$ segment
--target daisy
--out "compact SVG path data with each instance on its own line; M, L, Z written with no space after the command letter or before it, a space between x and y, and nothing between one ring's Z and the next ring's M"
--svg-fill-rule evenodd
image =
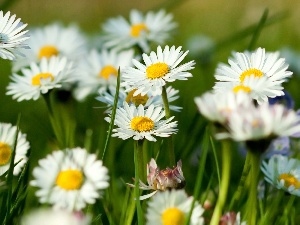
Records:
M120 68L121 72L126 66L130 66L134 54L133 50L121 51L123 52L109 51L105 49L99 52L93 48L85 59L81 60L77 68L75 79L77 83L77 87L74 92L74 97L79 100L83 100L88 95L97 93L97 91L106 91L108 86L116 86L118 73L118 69Z
M43 209L38 209L31 211L21 218L21 225L54 225L52 224L59 225L89 225L90 223L90 217L86 216L81 213L75 213L63 210L54 210L51 208L41 208Z
M142 104L137 107L134 105L128 105L128 103L124 101L124 107L117 108L114 124L118 127L113 130L112 137L118 137L124 140L132 137L135 140L139 140L145 138L150 141L156 141L155 136L163 137L167 137L172 134L177 132L177 121L170 122L173 120L174 116L166 120L162 120L166 113L162 109L162 107L155 107L154 105L150 105L146 110ZM109 116L104 119L108 122L112 121Z
M65 209L70 211L83 209L88 204L94 204L97 198L101 197L101 191L109 186L108 179L108 171L106 167L104 167L102 161L98 160L97 159L95 154L89 154L85 149L77 148L72 149L66 149L62 151L55 151L47 156L46 158L39 160L39 165L33 171L34 180L30 182L31 185L39 188L36 195L41 203L48 203L54 206L54 208Z
M293 195L300 196L300 161L297 159L291 158L290 160L288 157L280 155L273 155L268 162L264 161L262 162L261 169L265 176L265 180L269 183L276 187L277 189L281 189Z
M30 68L23 68L21 71L23 75L19 75L15 73L11 76L12 82L8 83L6 95L12 95L13 99L17 99L17 101L30 100L32 99L35 100L39 99L40 95L48 92L52 89L56 88L60 88L68 85L72 81L71 74L73 71L72 63L68 62L66 58L52 57L49 59L43 58L40 63L35 63L33 62L30 64Z
M0 176L7 172L9 168L11 160L12 152L14 148L17 129L17 127L7 123L0 123ZM15 152L14 164L15 164L13 172L14 175L18 175L28 160L27 156L26 155L30 147L29 143L26 139L26 135L19 132L18 135Z
M285 108L283 105L278 104L274 105L270 105L267 103L254 107L246 107L240 108L230 115L228 126L228 137L231 137L233 140L238 141L259 140L264 139L272 139L276 137L290 136L299 131L300 131L300 119L294 110ZM222 136L226 138L226 135Z
M224 93L207 92L199 97L195 97L194 100L199 111L204 117L213 122L216 122L224 125L228 120L229 115L236 110L241 107L246 107L252 105L251 98L247 95L242 92L235 93L228 91Z
M133 63L136 68L131 67L125 68L123 76L124 82L121 83L121 86L128 87L126 91L130 91L134 89L137 89L134 94L135 95L139 94L144 95L151 91L152 95L161 95L162 91L162 87L166 85L167 82L173 82L176 80L187 80L188 77L192 77L192 73L186 72L194 68L193 65L196 63L193 61L178 66L184 58L188 53L188 51L185 52L181 51L181 47L175 48L175 46L170 47L166 45L163 51L160 45L157 48L157 53L152 52L148 55L144 53L142 56L145 63L144 65L133 58Z
M19 71L22 67L30 65L33 62L39 62L43 58L49 58L53 56L58 56L65 57L69 60L73 61L77 61L82 58L86 51L86 40L79 29L76 25L72 25L65 27L59 23L55 23L42 27L34 28L30 30L30 38L27 43L30 48L21 52L27 57L19 58L13 62L13 71Z
M25 34L29 31L23 29L28 25L22 23L20 18L16 19L16 15L11 15L9 11L4 15L3 11L0 11L0 57L4 59L8 59L11 60L15 59L16 55L21 55L20 50L20 49L24 48L28 48L28 46L23 42L29 38L29 36Z
M218 81L213 88L217 91L223 92L226 88L235 92L240 91L251 93L252 97L257 100L260 105L263 102L268 101L268 97L275 98L273 97L284 95L282 84L284 82L292 75L293 72L287 71L288 66L283 58L279 58L279 52L271 53L266 53L264 48L258 48L256 51L251 53L247 52L242 53L238 52L233 54L233 58L228 60L229 66L225 64L219 64L216 70L215 77Z
M116 18L110 18L107 22L103 24L104 37L103 38L104 43L104 47L109 48L113 48L118 50L132 47L136 45L140 47L143 52L149 52L150 49L149 44L152 43L160 44L164 44L165 40L170 37L170 32L176 27L176 23L172 22L173 17L171 14L167 14L163 9L155 13L151 11L143 15L140 11L133 9L130 13L130 18L129 22L124 18L120 16Z
M161 96L153 96L150 91L147 95L142 96L141 94L135 96L133 95L135 91L135 90L130 91L126 92L124 88L120 88L119 91L119 96L117 105L118 107L122 107L124 101L125 101L129 104L133 104L137 106L141 104L146 108L151 105L158 106L162 106L163 108L163 102ZM116 91L116 87L114 86L110 86L107 91L99 91L99 96L95 98L101 102L107 104L108 110L105 112L111 112L112 107L114 103L114 99ZM177 95L179 91L170 86L166 89L168 101L170 103L174 101L180 97ZM181 107L170 105L170 110L176 111L180 111Z
M171 189L173 190L158 193L149 200L146 217L147 222L146 225L184 225L192 205L193 197L188 197L184 190L177 190ZM201 217L204 211L201 205L195 202L190 221L189 225L200 225L204 224L204 219Z

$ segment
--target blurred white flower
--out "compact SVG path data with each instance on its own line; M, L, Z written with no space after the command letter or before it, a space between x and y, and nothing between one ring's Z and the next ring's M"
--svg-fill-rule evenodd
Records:
M28 48L28 46L24 43L29 37L26 33L29 31L23 29L28 25L22 23L20 18L16 19L16 15L11 15L9 11L5 14L1 10L0 12L0 57L4 59L14 60L15 59L17 55L21 55L20 50L24 48Z
M150 48L150 43L164 44L165 40L170 37L170 32L176 27L176 23L172 22L173 17L171 14L167 14L163 9L157 12L148 12L144 15L138 10L133 9L130 13L130 17L129 22L123 17L120 16L115 18L112 18L105 22L102 27L104 32L104 36L103 39L105 48L113 48L118 50L132 47L136 45L140 47L143 52L149 52Z
M0 123L0 175L2 175L6 172L8 171L10 165L12 154L12 152L14 148L15 140L17 132L17 127L7 123ZM26 139L26 135L21 133L20 131L19 131L16 145L14 163L15 164L13 172L14 175L18 175L21 171L28 159L26 155L30 147L29 143Z
M54 57L48 58L42 58L41 62L39 63L32 62L30 65L30 68L24 68L21 70L22 76L15 73L11 76L11 81L7 87L6 95L12 95L13 99L17 99L17 101L30 100L38 100L41 94L46 94L49 90L57 88L61 88L70 84L74 80L71 76L73 71L73 65L70 61L69 63L66 58Z

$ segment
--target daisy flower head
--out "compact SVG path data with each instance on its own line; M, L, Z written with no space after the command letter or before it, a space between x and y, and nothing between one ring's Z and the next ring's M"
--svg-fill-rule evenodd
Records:
M262 161L261 169L265 177L264 178L267 182L271 184L278 189L283 190L293 195L300 196L300 163L299 159L289 158L287 156L279 155L274 155L267 161Z
M26 42L30 48L22 51L25 57L19 58L13 62L13 71L17 71L24 67L29 65L33 62L39 62L43 58L49 58L53 56L57 56L64 57L71 61L77 61L82 58L86 51L86 40L82 33L76 25L63 26L62 24L58 23L53 23L42 27L38 27L30 29L30 39Z
M284 95L282 84L284 82L292 75L293 72L287 71L288 66L285 62L285 58L279 58L279 52L266 53L264 48L259 48L253 52L245 52L243 53L239 52L233 53L233 58L228 59L229 66L223 63L219 64L216 70L215 77L218 80L215 85L214 90L222 92L225 88L235 92L242 91L250 94L259 104L268 101L268 97L274 98L275 97Z
M11 159L12 155L12 152L14 148L16 135L17 133L17 127L12 125L8 123L0 123L0 176L7 172L10 166ZM26 155L30 147L30 145L26 138L26 135L22 133L19 131L16 145L14 163L15 164L13 172L14 175L18 175L28 160L27 156Z
M30 100L38 100L41 94L45 94L51 90L58 88L67 87L72 81L71 73L73 72L73 66L72 62L68 62L66 58L52 57L48 59L44 58L38 63L33 62L30 64L30 68L23 68L21 71L22 75L15 73L11 76L11 81L7 87L6 95L12 95L13 99L17 99L17 101Z
M161 119L166 115L162 107L156 107L153 105L151 105L145 109L144 105L140 105L137 107L134 105L130 105L125 101L123 107L117 108L116 113L114 124L118 127L113 130L112 137L118 137L124 140L132 137L135 140L140 140L145 138L150 141L156 141L156 138L153 136L163 137L167 137L172 134L177 132L177 121L170 122L173 120L174 116L166 120ZM109 116L104 119L108 122L112 121Z
M125 100L129 105L131 104L135 104L133 105L138 106L141 104L146 108L151 105L158 106L163 106L163 101L161 97L162 96L154 96L149 92L148 94L144 95L139 94L135 96L134 95L135 90L130 91L126 92L124 88L120 87L119 92L118 107L122 107L122 106ZM106 112L110 113L113 105L114 103L114 99L116 91L116 87L115 86L111 86L105 91L99 91L99 95L96 98L97 100L106 104L108 108ZM170 103L174 101L180 97L177 95L179 91L175 89L170 86L168 86L166 90L167 94L168 102ZM170 110L176 111L180 111L181 109L182 108L174 105L169 105Z
M21 55L20 50L20 49L24 48L28 48L28 46L24 43L29 37L26 33L29 31L23 29L28 25L22 23L20 18L16 19L16 15L11 15L9 11L5 14L1 10L0 13L0 57L4 59L12 60L16 58L16 55Z
M65 209L69 211L77 211L83 209L88 204L94 204L96 199L102 196L102 190L109 186L108 180L109 178L108 173L108 169L104 167L102 161L98 160L97 159L95 154L89 154L85 149L79 148L75 148L71 149L67 149L59 151L55 151L39 161L39 166L34 168L33 173L34 180L30 182L31 185L39 188L36 195L41 203L48 203L59 209Z
M229 133L227 137L229 137L236 141L255 141L265 139L272 139L277 137L290 136L299 131L300 127L299 117L294 110L285 108L284 106L279 104L274 105L270 105L267 103L265 103L256 107L245 107L241 108L231 115L229 119L228 128Z
M36 209L31 211L27 214L21 218L21 225L54 225L52 224L59 225L89 225L91 220L90 217L77 212L71 212L64 210L55 210L51 208L43 208L41 209Z
M138 10L133 9L130 13L130 18L128 22L124 17L120 16L115 18L111 18L106 22L102 26L104 33L103 39L105 48L113 48L118 50L132 47L137 46L142 49L143 52L149 52L150 48L150 43L164 44L165 40L170 37L170 32L177 26L175 22L173 22L173 18L172 14L168 14L163 10L156 12L149 11L144 15Z
M193 200L193 197L188 197L184 190L179 190L171 189L173 190L163 192L159 192L148 201L148 206L146 216L146 221L147 219L146 225L184 225L187 217L191 208ZM200 204L196 201L193 209L189 225L200 225L204 224L204 220L202 217L204 210Z
M199 111L204 117L213 122L225 125L228 120L228 116L236 110L241 107L248 107L253 103L250 97L246 94L242 92L234 93L235 92L226 91L225 93L213 92L205 92L202 96L194 98L195 103Z
M118 70L120 67L120 74L126 66L131 66L134 55L133 50L129 50L118 52L113 50L109 50L103 49L100 53L96 49L92 49L85 59L81 60L78 65L75 77L75 79L77 86L74 92L74 97L79 100L83 100L88 95L97 93L97 91L106 91L109 86L116 86L117 82Z
M152 51L149 55L145 54L142 55L145 65L134 59L133 60L133 64L137 68L129 67L124 70L123 77L123 81L120 85L124 87L128 87L127 91L130 91L134 89L137 89L134 94L135 95L141 94L144 95L151 91L152 95L161 95L162 91L162 87L166 85L166 83L170 82L174 82L176 80L187 80L188 77L192 77L192 74L188 71L194 68L195 62L193 61L178 66L183 60L188 53L188 51L185 52L181 51L181 47L176 48L175 46L170 47L166 45L163 50L160 45L157 48L157 52Z

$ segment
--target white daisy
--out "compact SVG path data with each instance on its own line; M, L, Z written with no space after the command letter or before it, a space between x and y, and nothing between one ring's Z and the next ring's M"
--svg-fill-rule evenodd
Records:
M132 47L136 45L140 47L144 52L149 52L150 48L149 43L163 44L170 36L170 31L176 27L176 23L172 21L173 17L171 14L167 14L164 10L161 10L156 13L149 11L145 16L140 12L133 9L130 13L130 20L129 22L124 18L120 16L116 18L110 18L107 22L103 24L104 37L103 38L104 43L104 47L109 48L121 49L128 48Z
M240 108L230 115L229 119L228 128L229 131L228 136L237 141L256 140L265 139L284 136L290 136L299 131L300 131L300 119L294 110L285 108L284 106L279 104L271 105L266 103L255 107L242 107ZM222 136L226 138L226 135Z
M53 56L58 56L65 57L69 60L74 61L81 59L86 52L86 41L84 37L79 29L76 25L72 25L65 27L59 23L54 23L43 27L39 27L30 29L30 39L26 42L30 48L21 52L27 57L19 58L13 62L13 71L17 71L33 62L39 62L43 58L49 58Z
M56 88L60 88L66 86L74 79L70 76L73 71L73 67L71 62L68 62L66 58L52 57L50 59L44 58L38 63L33 62L30 64L30 68L23 68L21 71L23 75L19 75L15 73L11 76L12 82L8 83L6 95L12 95L13 99L17 99L17 101L30 100L37 100L41 94L45 94L50 90Z
M39 188L36 195L41 203L48 203L52 205L56 208L65 209L70 211L83 209L88 204L94 204L97 198L101 197L101 191L109 186L108 179L108 171L106 167L104 167L102 161L98 160L94 154L89 154L85 149L77 148L72 149L67 149L60 151L55 151L47 156L46 158L39 160L39 166L33 169L34 180L30 182L31 185Z
M131 92L126 92L124 88L120 88L119 91L118 107L122 107L125 100L128 104L133 104L137 106L141 104L146 108L151 105L158 106L163 106L163 102L161 96L154 96L150 93L147 94L143 96L140 94L135 96L133 95L135 91L135 90L129 91ZM116 87L114 86L110 86L107 91L99 91L99 96L95 98L103 103L107 104L108 109L107 112L111 112L112 107L114 103L114 99L116 91ZM170 103L174 101L180 97L177 95L179 91L170 86L166 89L168 101ZM172 105L169 105L170 110L176 111L180 111L181 107L176 106Z
M163 137L167 137L172 134L177 132L177 121L170 122L173 120L174 116L166 120L162 120L166 113L162 109L162 107L155 107L154 105L150 105L146 110L142 104L137 107L134 105L130 105L126 102L124 102L124 107L117 108L114 124L118 127L113 130L112 137L118 137L124 140L132 137L135 140L139 140L145 138L150 141L156 141L155 136ZM111 117L107 117L104 119L108 122L111 122Z
M0 57L4 59L8 59L11 60L15 59L16 55L21 55L20 53L20 49L24 48L28 48L28 46L23 42L29 38L29 36L25 34L29 31L23 29L28 25L22 23L20 18L16 19L16 15L11 16L9 11L4 15L3 11L0 11Z
M287 71L288 66L283 58L279 58L279 52L271 53L266 53L264 48L258 48L255 52L251 53L247 52L241 53L234 53L233 58L228 60L229 65L221 64L217 67L215 77L218 81L213 88L217 91L223 92L224 89L229 89L236 92L242 90L246 92L251 92L251 96L260 103L267 101L267 97L275 98L273 97L284 95L282 84L286 79L292 75L293 72Z
M11 160L12 152L14 148L15 141L17 129L17 127L7 123L0 123L0 176L7 172L9 168ZM15 165L13 172L14 175L18 175L21 171L28 159L26 155L30 147L29 143L26 139L26 135L19 132L18 135L16 147L14 163Z
M201 97L195 97L194 100L201 114L212 122L216 122L224 125L227 121L230 114L239 108L249 106L252 102L250 97L242 92L236 93L227 91L223 93L205 92Z
M191 208L193 197L188 197L184 190L176 190L172 189L171 191L159 192L149 200L146 217L147 222L146 225L184 225L187 217ZM189 225L200 225L204 224L204 219L201 217L204 211L201 205L195 202L190 221Z
M192 73L186 72L194 68L195 61L192 61L178 66L184 58L188 53L188 51L185 52L181 51L181 47L175 48L175 46L170 47L166 45L163 51L160 45L157 48L157 53L153 52L153 51L148 55L144 53L142 56L145 63L144 65L133 58L133 63L136 68L131 67L125 68L123 76L124 82L122 82L120 86L127 87L127 92L137 88L134 95L140 94L144 95L151 91L152 95L161 95L162 91L162 87L166 85L167 82L173 82L176 80L187 80L188 77L192 77Z
M109 51L104 49L100 52L94 49L93 49L85 59L81 60L78 66L76 73L75 79L77 83L77 87L74 92L74 97L79 100L83 100L88 95L97 93L98 90L102 91L107 90L108 85L116 86L119 67L122 71L126 66L130 66L134 54L133 50L121 51L123 52Z
M274 186L278 189L281 189L293 195L300 196L300 161L297 159L291 158L289 159L288 157L280 155L273 155L268 162L264 161L262 162L261 169L265 176L265 180Z
M63 210L54 210L51 208L41 208L43 209L39 209L33 210L31 211L21 218L21 225L54 225L52 224L59 225L89 225L91 220L89 216L84 215L81 213L76 213Z

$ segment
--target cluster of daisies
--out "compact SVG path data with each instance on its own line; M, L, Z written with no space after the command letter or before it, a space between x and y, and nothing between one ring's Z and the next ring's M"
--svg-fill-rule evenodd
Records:
M105 120L113 125L112 136L125 140L131 138L136 141L145 140L154 142L161 138L167 138L177 132L177 123L169 110L180 111L182 107L170 104L179 98L179 92L169 84L177 80L186 80L192 76L191 71L195 65L194 61L183 63L188 53L180 47L163 45L177 25L172 16L163 10L143 14L136 10L131 10L129 21L122 17L113 18L103 23L103 32L96 47L75 25L67 26L57 23L25 30L26 25L8 13L0 15L0 58L12 60L12 70L11 81L8 85L6 94L18 101L37 100L56 89L70 92L76 100L83 101L90 95L107 106ZM300 118L296 111L276 102L271 105L271 99L284 96L283 84L292 75L284 59L279 57L279 53L267 52L262 47L252 52L235 53L228 61L229 65L223 64L218 65L215 75L217 81L212 90L194 99L201 114L213 123L215 137L220 140L227 139L245 143L249 151L265 153L270 143L279 138L298 137L300 133ZM55 210L46 209L34 212L23 219L22 224L40 224L47 216L49 223L88 225L92 219L82 211L103 195L103 191L109 187L108 169L104 166L104 162L83 148L77 147L56 150L39 160L38 165L33 169L31 185L37 188L36 195L41 203L51 205ZM205 225L204 209L199 202L182 189L185 183L180 160L173 169L160 170L153 158L146 167L148 186L140 179L138 188L154 191L139 198L148 201L146 219L148 225L183 225L189 219L191 225ZM0 175L7 174L12 156L15 164L13 175L19 175L28 160L29 143L15 125L2 123L0 127ZM298 160L274 153L269 160L262 163L261 168L266 180L277 188L300 196L300 173ZM240 213L226 212L220 219L220 224L243 224ZM155 51L151 51L153 45L158 45Z
M11 81L8 85L6 94L18 101L31 100L37 100L56 89L70 91L76 100L83 101L89 96L93 95L100 101L107 105L107 121L111 123L111 109L113 105L116 91L117 77L120 76L121 86L119 93L113 135L123 139L131 138L135 140L147 139L155 142L157 137L167 137L177 132L177 121L173 121L174 117L167 117L164 109L166 102L170 103L178 98L178 91L165 84L178 80L185 80L193 75L189 72L195 66L193 61L180 65L188 53L181 50L181 47L158 46L156 52L149 52L152 44L163 44L166 39L170 37L170 32L177 26L171 14L167 14L164 10L143 14L136 10L131 10L129 21L121 17L109 19L103 26L104 35L100 37L101 47L89 46L87 37L74 25L66 27L58 23L51 24L44 27L38 27L23 31L26 25L21 24L20 19L14 21L15 16L10 17L10 12L0 18L1 24L5 25L1 30L1 58L12 60L12 70ZM93 204L103 194L103 190L109 186L109 179L108 170L95 154L91 154L81 147L56 150L39 160L38 165L33 170L33 180L29 183L38 189L36 195L41 203L51 205L55 210L46 209L35 211L23 218L22 224L40 224L40 221L58 224L87 224L91 222L89 215L81 214L88 204ZM188 196L183 190L175 190L158 193L149 202L146 219L148 224L183 224L187 217L192 206L193 198ZM3 140L1 144L1 175L8 170L12 153L17 127L3 123L1 133ZM152 180L146 190L153 190L155 185L160 185L159 190L177 186L184 181L180 163L175 169L169 169L170 179L164 180L163 173L159 172L160 180L156 173L151 172ZM30 147L25 135L19 133L15 149L14 166L14 175L18 175L28 160L27 155ZM203 208L196 202L191 218L191 224L203 224ZM179 111L181 107L169 105L169 109ZM138 62L142 58L145 64ZM142 56L136 53L145 52ZM156 206L161 205L158 212ZM156 163L154 170L158 170ZM161 98L165 94L166 99Z
M295 152L293 153L290 143L290 138L299 138L300 124L300 117L299 112L294 110L291 98L284 90L283 84L292 74L289 70L285 59L280 57L278 52L266 52L264 48L259 48L252 52L235 52L232 57L228 60L229 65L223 64L218 64L215 74L216 82L213 89L194 99L200 113L211 123L215 138L221 140L232 140L236 142L243 143L247 150L259 155L262 162L260 162L262 174L265 180L274 188L280 189L293 195L299 196L300 184L300 165Z

